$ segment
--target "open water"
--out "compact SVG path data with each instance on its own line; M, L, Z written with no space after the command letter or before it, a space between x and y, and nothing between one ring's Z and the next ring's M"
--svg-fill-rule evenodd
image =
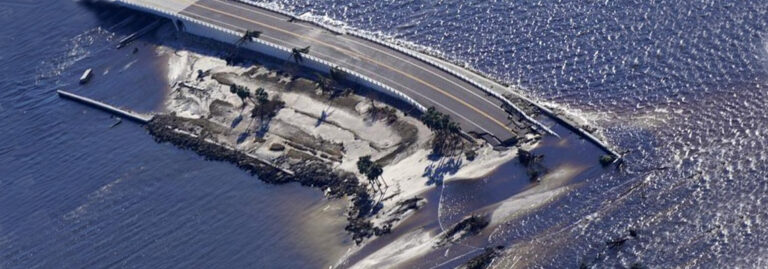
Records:
M526 94L560 105L598 125L609 142L626 153L626 168L585 178L565 197L526 216L504 223L487 242L507 245L507 255L493 265L504 268L514 265L560 268L584 265L599 268L641 266L658 267L765 267L768 254L768 211L766 207L768 156L766 102L768 98L768 1L678 1L674 0L578 1L482 1L278 0L272 3L292 12L347 25L425 47L518 86ZM130 56L130 49L114 51L115 37L129 33L131 26L118 24L132 14L111 10L90 9L73 1L33 1L14 0L0 2L0 142L0 267L103 267L111 265L134 267L318 267L336 263L347 245L338 204L323 202L320 192L296 186L268 186L226 164L207 162L193 153L154 143L142 128L127 122L110 129L114 120L107 115L57 98L54 91L63 87L119 105L145 111L157 110L167 87L161 75L162 61L139 41L140 55ZM94 84L78 88L76 78L87 67L96 68ZM621 245L605 243L627 238ZM320 211L327 206L337 209Z

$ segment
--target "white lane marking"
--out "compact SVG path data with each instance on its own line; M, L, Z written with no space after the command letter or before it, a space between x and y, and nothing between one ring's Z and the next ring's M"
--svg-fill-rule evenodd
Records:
M223 15L268 28L303 39L309 40L317 44L337 50L346 52L351 55L356 55L361 59L365 59L369 62L374 63L385 68L401 74L405 76L421 83L428 87L449 97L489 119L514 135L516 132L509 128L507 124L501 122L487 113L471 105L464 100L457 97L452 94L441 89L415 76L368 57L360 53L336 46L317 39L311 36L308 36L289 31L285 29L274 26L261 22L237 15L232 14L218 9L203 5L195 4L195 6Z
M402 88L425 99L450 112L457 116L486 133L493 134L486 129L474 122L468 119L460 113L457 112L436 101L429 97L424 95L389 78L380 75L373 71L365 70L374 76L378 77ZM231 27L237 30L244 31L248 29L220 21L216 19L204 17L200 15L190 13L185 15L201 18L199 19L207 20L224 25ZM290 42L266 36L262 36L261 39L269 39L273 40L272 43L282 43L287 44L293 47L299 47L301 46ZM331 56L316 52L317 51L312 51L311 54L323 57L327 59L334 59Z
M506 114L507 112L502 109L500 105L492 102L475 92L443 76L410 61L402 58L401 57L368 45L358 41L353 38L345 38L349 41L362 46L382 53L406 63L440 78L441 79L448 82L469 93L489 104L493 107L502 110ZM271 14L272 12L262 10L262 8L248 9L240 5L233 4L219 0L213 0L232 7L252 13L260 15L264 15L269 17L283 21L284 19ZM300 24L295 24L310 29L319 29L316 27ZM421 62L419 59L411 59ZM430 63L423 63L428 65Z

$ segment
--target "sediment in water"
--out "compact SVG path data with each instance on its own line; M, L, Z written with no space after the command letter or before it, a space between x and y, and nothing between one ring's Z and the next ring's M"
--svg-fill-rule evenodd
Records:
M498 246L494 247L486 247L481 254L474 257L458 268L463 269L480 269L487 268L490 266L494 259L502 255L503 246Z

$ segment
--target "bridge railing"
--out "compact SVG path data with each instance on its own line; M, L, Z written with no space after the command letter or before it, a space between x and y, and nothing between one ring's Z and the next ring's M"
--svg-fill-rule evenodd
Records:
M499 100L505 105L511 108L522 117L548 133L559 137L557 134L547 127L529 116L517 106L499 93L472 79L452 69L447 67L443 64L432 60L426 57L422 54L387 42L383 42L375 37L355 31L346 31L343 29L339 29L316 23L313 21L304 20L288 12L278 9L273 8L267 5L248 0L236 0L236 1L261 8L289 17L316 25L322 28L337 34L347 34L359 38L384 46L431 65L464 81ZM538 107L538 105L532 102L531 103ZM526 97L524 100L530 102Z
M248 5L254 6L274 12L293 19L299 21L312 24L318 27L322 28L331 32L335 34L342 35L347 34L346 30L340 28L327 25L310 20L307 20L295 15L295 14L285 11L281 9L272 7L268 4L253 1L249 0L234 0Z
M547 132L559 138L559 135L539 122L531 118L515 105L501 94L470 78L448 67L443 64L430 59L421 53L386 42L372 36L354 31L346 31L348 35L353 36L388 47L410 56L433 66L453 75L493 96L512 108L527 120L533 123ZM549 109L532 100L527 97L517 93L511 92L515 97L519 98L541 110L547 115L562 123L569 128L574 130L594 143L599 147L618 158L623 158L620 154L614 150L604 142L582 128L569 122Z
M499 93L456 71L428 58L422 54L378 39L369 35L353 31L347 31L335 29L308 21L325 29L338 34L346 34L379 44L400 52L429 64L453 75L497 98L512 108L528 121L533 123L550 134L557 136L557 134L539 122L531 118L515 105ZM235 31L227 29L185 16L140 3L133 0L113 0L113 2L120 3L161 16L197 23L202 26L235 36L239 38L240 34ZM424 106L401 92L376 80L349 69L339 67L345 72L357 78L359 82L363 82L376 89L400 99L422 111L427 111ZM512 94L535 106L557 120L561 121L616 157L621 158L621 155L616 152L603 142L581 128L567 122L547 108L542 106L526 97L516 93ZM262 8L290 17L305 21L287 12L248 0L236 0L241 2ZM329 62L310 55L304 55L304 57L325 66L321 69L316 69L322 72L328 71L335 66ZM288 48L257 39L256 42L283 52L292 52ZM218 39L223 42L232 42L232 40Z
M556 133L541 123L529 116L516 105L496 91L495 91L455 70L433 60L418 52L385 42L382 41L372 36L354 31L349 31L348 35L360 38L389 48L426 63L443 71L452 75L492 96L511 108L522 117L548 133L559 137Z
M171 12L135 1L131 0L116 0L115 2L121 3L132 7L175 20L186 22L187 31L194 31L201 35L227 43L233 43L240 39L244 33L222 27L187 16ZM332 68L338 68L353 77L355 82L359 83L377 90L401 100L423 112L427 110L425 106L398 90L394 88L348 68L338 66L328 61L309 54L302 54L303 61L299 62L300 65L325 73L330 73ZM244 44L245 47L278 58L288 58L292 57L292 49L256 38L249 43ZM195 24L201 28L194 28Z

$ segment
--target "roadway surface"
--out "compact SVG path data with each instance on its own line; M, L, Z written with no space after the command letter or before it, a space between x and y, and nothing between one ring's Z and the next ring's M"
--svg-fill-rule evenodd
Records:
M488 95L480 89L434 66L385 46L352 36L335 34L314 25L302 22L290 22L289 17L257 7L230 0L167 0L184 7L178 14L193 18L236 31L256 30L262 32L259 39L290 48L300 48L312 46L308 54L360 73L400 91L427 107L433 106L440 111L446 113L461 126L462 130L480 135L488 134L499 140L485 138L494 144L509 141L525 133L524 129L530 124L524 123L517 116L513 117L502 108L500 101Z

